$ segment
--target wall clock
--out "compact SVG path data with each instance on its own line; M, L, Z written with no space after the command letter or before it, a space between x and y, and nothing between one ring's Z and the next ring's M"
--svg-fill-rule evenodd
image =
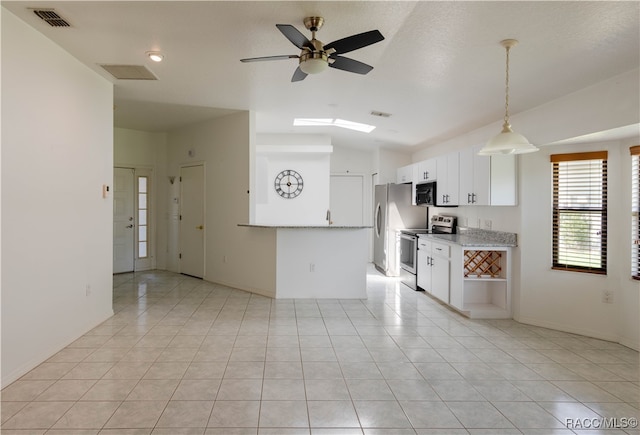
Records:
M299 173L293 170L282 170L275 178L274 187L279 196L286 199L291 199L299 196L303 189L303 178Z

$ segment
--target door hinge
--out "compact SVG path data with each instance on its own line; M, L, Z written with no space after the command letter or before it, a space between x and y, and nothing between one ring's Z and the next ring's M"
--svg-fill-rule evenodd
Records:
M179 180L179 182L182 182L182 178L180 175Z
M179 220L182 220L182 216L180 214L179 216Z
M180 252L179 257L180 260L182 258L182 254Z

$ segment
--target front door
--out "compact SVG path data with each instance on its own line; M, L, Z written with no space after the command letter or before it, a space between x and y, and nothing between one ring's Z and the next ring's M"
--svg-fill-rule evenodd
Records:
M180 219L180 273L200 278L204 277L204 235L205 231L204 222L204 169L202 165L181 167L181 196Z
M114 214L113 225L113 273L134 272L135 223L134 218L134 170L130 168L114 168L113 210Z

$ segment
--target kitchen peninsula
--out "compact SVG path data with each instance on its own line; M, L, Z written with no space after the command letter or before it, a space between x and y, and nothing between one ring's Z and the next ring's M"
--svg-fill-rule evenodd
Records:
M239 226L276 231L276 298L359 299L366 299L366 271L368 258L367 243L369 231L367 226L340 226L326 225L322 226L239 224Z

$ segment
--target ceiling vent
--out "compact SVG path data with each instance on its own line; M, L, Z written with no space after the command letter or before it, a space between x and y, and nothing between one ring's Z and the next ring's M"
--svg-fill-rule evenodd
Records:
M53 27L69 27L71 26L68 21L56 13L54 9L33 9L33 12L41 19Z
M391 115L391 114L383 112L377 111L372 111L369 113L373 116L381 117L385 118L389 118Z
M142 65L99 65L117 79L124 80L159 80L152 72Z

